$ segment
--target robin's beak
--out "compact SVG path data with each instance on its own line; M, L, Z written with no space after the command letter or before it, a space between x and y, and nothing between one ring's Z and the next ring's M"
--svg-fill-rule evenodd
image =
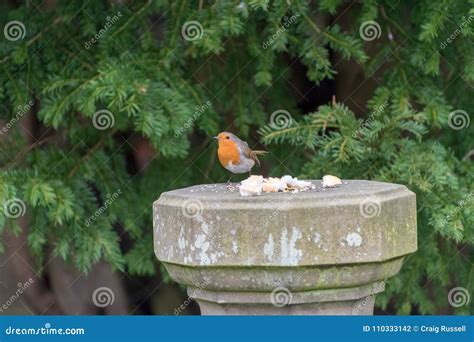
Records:
M219 137L216 136L212 137L212 138L217 140L218 138Z

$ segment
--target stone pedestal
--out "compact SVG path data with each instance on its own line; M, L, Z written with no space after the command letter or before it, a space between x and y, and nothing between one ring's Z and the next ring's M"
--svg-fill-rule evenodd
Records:
M384 290L385 281L399 272L405 256L417 250L415 194L402 185L368 181L349 181L339 187L298 192L264 194L256 197L241 197L237 191L230 192L224 184L200 185L163 193L154 204L154 231L155 253L174 280L187 286L189 295L199 303L203 315L307 315L372 315L375 295Z

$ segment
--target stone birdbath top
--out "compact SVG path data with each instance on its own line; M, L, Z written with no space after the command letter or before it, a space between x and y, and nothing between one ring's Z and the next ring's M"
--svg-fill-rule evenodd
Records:
M188 292L199 302L203 314L354 314L353 309L366 297L382 291L386 279L398 273L404 257L417 249L415 194L402 185L371 181L347 181L337 188L320 188L320 181L312 181L318 188L300 192L270 193L252 197L241 197L238 191L230 191L225 184L199 185L163 193L154 204L154 236L156 256L165 266L173 279L188 286ZM292 299L283 306L275 305L273 295L276 288L283 288ZM374 305L372 301L357 313L370 314Z

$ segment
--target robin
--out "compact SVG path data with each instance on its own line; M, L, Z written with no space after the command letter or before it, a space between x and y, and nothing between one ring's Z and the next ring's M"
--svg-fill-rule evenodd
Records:
M251 176L251 170L254 166L256 162L259 167L260 166L260 162L257 156L262 155L267 153L267 151L255 150L250 149L247 143L243 141L233 134L228 132L220 132L215 138L218 142L218 158L222 166L226 169L235 174L238 174L248 172ZM228 182L230 182L230 178Z

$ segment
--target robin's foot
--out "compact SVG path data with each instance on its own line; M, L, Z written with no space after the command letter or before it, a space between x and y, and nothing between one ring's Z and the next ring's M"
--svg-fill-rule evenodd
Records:
M235 190L235 187L231 182L232 177L230 177L227 182L226 188L229 190Z
M236 185L229 183L226 187L228 191L232 192L236 191L238 187Z

